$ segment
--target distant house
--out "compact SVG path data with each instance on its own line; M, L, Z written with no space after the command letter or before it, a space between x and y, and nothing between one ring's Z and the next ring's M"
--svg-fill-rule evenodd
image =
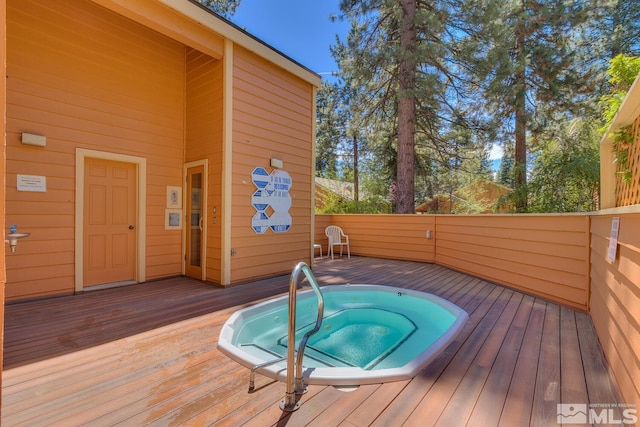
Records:
M354 185L352 182L348 182L319 177L315 177L315 205L316 209L322 209L329 203L330 199L337 199L339 202L344 201L346 202L353 201L355 196Z
M43 0L3 0L2 22L6 24L6 83L1 88L6 97L6 224L31 233L6 260L7 300L77 292L92 288L140 282L182 274L224 286L258 277L289 272L296 261L311 260L315 115L315 93L321 82L320 77L194 1Z
M503 199L514 190L500 184L484 179L480 179L473 183L463 187L449 195L439 195L415 208L417 213L437 213L441 214L456 213L504 213L509 211L509 202Z

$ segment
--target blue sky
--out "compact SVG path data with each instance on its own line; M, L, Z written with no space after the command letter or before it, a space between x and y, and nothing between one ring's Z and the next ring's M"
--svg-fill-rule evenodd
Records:
M337 71L337 67L328 48L335 43L337 34L344 42L349 29L350 23L338 20L331 21L330 16L339 14L339 0L242 0L239 7L231 20L234 23L302 65L319 74L325 79L333 72ZM490 155L490 159L500 159L502 155L502 148L494 145Z
M331 22L330 15L339 15L339 0L242 0L238 9L231 19L234 23L309 69L325 77L327 73L338 70L329 50L330 45L335 44L336 34L344 41L349 28L349 23L338 20Z

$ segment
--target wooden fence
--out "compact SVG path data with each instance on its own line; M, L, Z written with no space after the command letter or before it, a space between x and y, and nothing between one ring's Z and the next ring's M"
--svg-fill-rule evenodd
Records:
M341 226L350 238L352 254L364 256L401 259L436 263L516 289L586 311L589 299L589 218L585 215L380 215L316 215L315 243L320 243L325 250L328 243L323 230L329 223Z

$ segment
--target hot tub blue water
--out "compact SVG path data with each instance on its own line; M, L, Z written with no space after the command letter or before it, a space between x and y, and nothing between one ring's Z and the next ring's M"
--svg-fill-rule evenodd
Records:
M321 288L325 300L324 317L320 331L310 337L305 350L303 362L305 383L344 386L386 382L412 378L432 360L453 340L468 318L467 313L455 305L432 294L400 288L376 285L341 285ZM250 367L285 356L287 352L288 297L286 295L239 311L233 314L223 326L218 343L221 351L244 366ZM317 313L317 300L315 294L311 290L298 293L296 316L296 349L303 335L315 325ZM260 369L260 373L281 381L286 381L286 361Z

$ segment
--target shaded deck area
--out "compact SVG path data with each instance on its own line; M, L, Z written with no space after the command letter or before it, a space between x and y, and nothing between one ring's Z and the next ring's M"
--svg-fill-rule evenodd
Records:
M369 283L393 285L430 292L454 302L469 313L470 319L454 342L413 380L363 386L348 394L326 386L309 386L309 392L301 397L302 408L288 415L277 407L284 394L285 385L258 375L255 393L248 393L249 370L230 360L215 348L222 323L238 308L287 291L289 276L271 278L223 290L191 279L178 278L51 299L7 305L5 325L5 365L2 386L2 426L147 425L247 425L388 426L392 425L495 426L556 425L558 403L587 404L616 404L619 400L616 386L610 375L589 316L437 265L400 261L356 257L319 260L314 270L320 284Z

